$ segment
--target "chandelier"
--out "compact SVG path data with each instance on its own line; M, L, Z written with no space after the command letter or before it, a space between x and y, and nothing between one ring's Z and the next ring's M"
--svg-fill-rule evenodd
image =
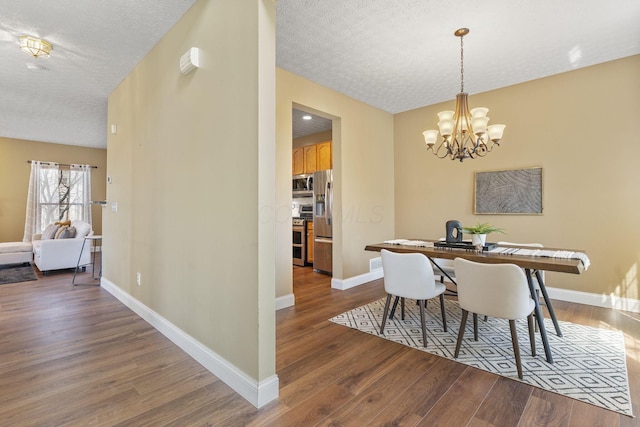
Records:
M36 58L43 57L49 57L52 47L51 43L50 43L45 40L36 38L29 36L20 36L19 39L20 49L24 52Z
M439 119L438 125L439 130L427 130L423 132L427 149L439 158L449 157L453 160L459 159L461 163L466 158L473 159L484 156L496 146L499 146L499 142L502 137L505 125L499 124L488 126L489 119L486 115L489 110L484 107L479 107L469 110L468 103L468 94L464 92L464 72L463 37L469 33L469 28L462 28L455 31L454 35L460 38L460 50L461 90L456 96L456 102L455 111L443 111L437 114ZM442 136L442 140L436 145L439 132Z

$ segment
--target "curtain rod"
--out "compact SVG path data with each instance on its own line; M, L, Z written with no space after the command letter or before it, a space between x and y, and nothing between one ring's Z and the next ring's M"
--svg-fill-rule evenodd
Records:
M66 164L53 162L46 162L49 163L55 163L59 165L60 166L68 167L72 166L70 164ZM89 165L90 168L98 168L98 167L93 165ZM31 163L34 161L30 160L27 160L27 163Z

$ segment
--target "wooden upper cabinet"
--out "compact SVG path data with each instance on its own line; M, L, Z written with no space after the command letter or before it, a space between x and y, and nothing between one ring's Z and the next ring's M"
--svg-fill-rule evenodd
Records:
M311 146L307 146L303 147L304 151L304 167L305 173L309 174L314 172L319 169L317 169L317 149L315 144Z
M325 142L308 146L293 148L292 155L292 175L306 174L310 174L316 171L331 169L332 167L332 156L331 141L327 141Z
M332 152L331 141L327 141L317 145L317 170L323 170L332 169Z
M298 148L294 148L292 154L292 174L297 175L305 173L304 168L304 151L302 147Z

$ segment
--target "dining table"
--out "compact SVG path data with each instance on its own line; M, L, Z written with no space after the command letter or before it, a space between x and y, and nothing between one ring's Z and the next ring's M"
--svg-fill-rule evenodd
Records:
M403 253L420 253L426 256L436 268L456 286L456 281L437 264L439 259L448 259L463 258L471 261L490 264L514 264L524 269L534 304L534 311L545 353L546 359L549 363L553 363L553 358L548 339L541 307L533 281L534 275L537 281L551 319L558 336L563 336L545 285L541 271L547 271L574 274L582 274L588 267L590 263L584 251L568 249L546 248L533 249L525 246L488 244L481 248L454 244L448 246L440 240L424 239L397 239L390 241L366 245L365 250L379 252L384 249L394 252Z

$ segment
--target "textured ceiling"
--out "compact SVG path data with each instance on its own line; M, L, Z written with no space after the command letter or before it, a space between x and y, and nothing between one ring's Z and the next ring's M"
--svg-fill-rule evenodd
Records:
M107 122L107 98L110 93L188 9L196 0L107 0L56 0L52 1L34 0L2 0L0 5L0 91L2 98L0 105L0 136L66 144L106 148ZM18 38L21 34L43 38L54 45L50 58L32 58L18 49ZM27 69L28 62L43 68L33 71Z
M640 0L535 0L495 0L488 2L473 0L279 0L277 4L277 65L282 68L391 113L396 113L455 98L460 88L460 41L452 32L461 27L471 28L470 34L464 38L465 54L465 89L470 95L640 53Z
M640 0L494 0L490 2L434 0L277 0L277 66L386 111L396 113L454 98L459 89L459 39L452 35L456 28L467 27L472 31L465 39L465 90L473 94L640 53ZM54 0L2 0L0 4L0 136L93 147L106 147L106 116L108 95L196 0ZM34 60L18 50L17 39L22 33L45 38L55 45L50 59ZM30 62L37 64L42 70L28 71L25 65Z
M294 108L292 111L292 138L297 138L330 130L332 130L332 120L314 114L299 110ZM308 116L312 119L307 120L302 117Z

